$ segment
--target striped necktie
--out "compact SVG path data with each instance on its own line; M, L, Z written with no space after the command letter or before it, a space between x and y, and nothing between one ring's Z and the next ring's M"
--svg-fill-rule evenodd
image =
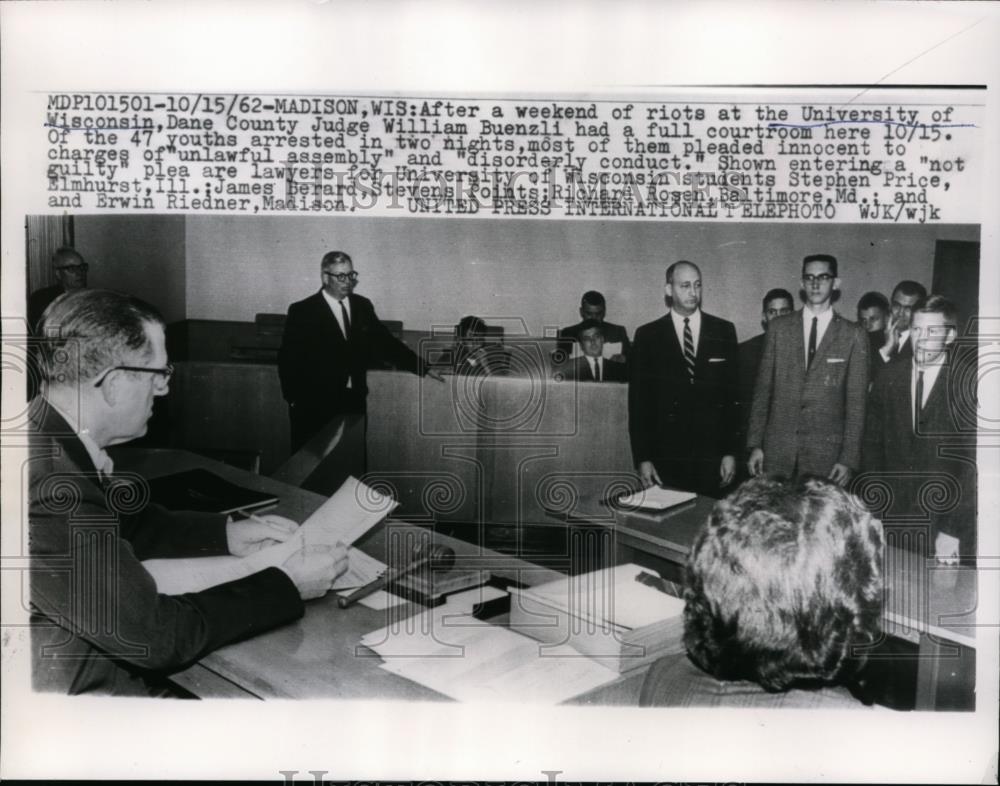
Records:
M689 378L689 382L693 383L695 372L695 351L693 337L689 322L689 318L685 317L684 320L683 343L683 349L684 357Z

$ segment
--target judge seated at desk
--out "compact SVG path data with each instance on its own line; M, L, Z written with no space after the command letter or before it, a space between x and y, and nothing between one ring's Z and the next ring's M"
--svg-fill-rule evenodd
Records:
M510 362L509 355L500 342L495 339L495 331L502 330L495 327L492 332L481 317L469 315L461 319L455 329L455 342L453 350L453 370L455 374L492 375L505 373L509 370Z
M654 664L647 675L639 702L645 706L708 706L764 708L864 708L870 691L863 676L864 648L879 641L882 591L882 531L857 499L827 480L806 477L793 481L753 478L717 504L691 552L686 573L684 624L685 654L667 656Z
M625 363L611 358L604 358L606 324L593 319L582 322L577 333L577 339L583 354L571 361L564 378L569 380L599 382L627 382L628 375Z
M322 597L348 564L344 546L300 548L280 565L198 592L174 596L159 594L154 580L140 560L234 554L240 557L288 538L298 525L280 516L267 515L236 523L224 515L170 511L149 502L138 477L117 477L106 448L144 435L155 398L167 394L172 368L167 361L163 319L150 305L130 296L102 290L85 289L61 296L46 309L39 325L47 340L43 350L43 392L31 403L28 531L32 620L33 683L36 690L139 695L170 695L167 674L187 667L214 649L302 617L304 599Z

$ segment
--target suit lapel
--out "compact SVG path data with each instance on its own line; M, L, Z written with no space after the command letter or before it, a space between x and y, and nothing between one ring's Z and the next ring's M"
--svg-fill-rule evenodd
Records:
M805 317L805 312L802 308L799 313L799 319L793 322L795 335L792 343L794 350L793 367L797 375L798 380L804 378L806 374L805 357L805 345L803 337L803 329Z
M812 373L823 367L831 348L840 345L840 340L843 324L843 320L838 314L834 313L822 339L817 346L816 352L807 373ZM802 345L800 356L804 365L805 348L803 332L799 332L799 340ZM805 312L803 308L803 325L805 318Z
M322 291L316 294L316 315L325 332L327 332L331 338L342 343L346 343L346 339L334 314Z
M669 356L668 360L674 362L683 362L683 351L681 346L680 339L676 332L671 314L668 313L664 319L665 320L664 331L666 339L665 345Z

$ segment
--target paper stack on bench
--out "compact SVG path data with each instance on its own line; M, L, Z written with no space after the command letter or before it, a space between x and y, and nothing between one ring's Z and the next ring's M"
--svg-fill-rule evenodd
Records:
M645 665L666 654L683 651L683 601L656 587L661 581L657 575L634 564L627 564L561 579L526 589L511 588L510 628L551 646L567 644L609 668L622 673Z
M349 546L382 520L399 504L391 498L380 494L353 477L349 477L337 492L318 508L287 541L258 551L245 557L227 556L145 560L143 564L153 577L160 593L174 595L200 591L213 586L242 578L269 567L278 567L304 543L318 545L334 544L339 541ZM332 589L337 590L358 587L374 579L386 568L385 564L352 547L349 551L349 570L337 580Z

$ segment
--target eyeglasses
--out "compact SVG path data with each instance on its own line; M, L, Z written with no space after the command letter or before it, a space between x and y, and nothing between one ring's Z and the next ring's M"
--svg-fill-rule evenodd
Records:
M168 364L162 368L119 365L109 368L102 373L94 383L94 387L100 387L111 372L118 370L141 373L147 373L162 376L164 383L168 383L175 370L172 364Z
M803 282L810 284L817 282L824 283L828 282L834 279L834 275L827 273L815 275L809 274L804 274L802 277Z
M339 283L344 284L349 282L353 283L358 280L359 274L354 271L347 273L334 273L326 271L323 271L323 275L329 276L335 278Z
M79 264L60 266L53 268L58 271L63 271L86 272L89 270L89 263L81 263Z

